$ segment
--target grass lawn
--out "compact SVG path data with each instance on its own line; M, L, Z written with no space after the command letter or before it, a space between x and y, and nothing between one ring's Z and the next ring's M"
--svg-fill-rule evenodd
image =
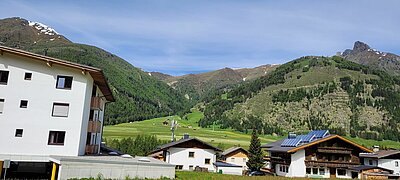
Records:
M170 140L171 136L170 125L163 125L163 123L166 119L170 123L171 118L177 120L179 125L176 131L175 130L176 139L180 139L184 133L189 133L190 137L195 137L223 149L226 149L232 146L237 145L248 148L251 136L250 132L247 134L231 130L232 129L221 129L217 126L214 128L200 128L197 123L204 116L201 112L194 110L193 112L188 114L182 119L177 116L164 117L129 123L120 124L112 126L106 126L104 129L104 137L108 139L119 139L129 137L135 137L140 134L147 134L156 135L158 139L166 140ZM383 141L369 140L357 138L346 137L348 139L370 148L374 145L379 145L384 147L400 149L400 142L390 141ZM262 144L272 142L283 138L282 136L262 135L260 138Z
M235 145L239 145L246 148L249 146L251 134L242 133L228 129L221 129L215 125L215 128L200 128L197 123L203 116L202 112L194 111L185 116L188 118L181 119L177 116L174 116L158 118L137 122L128 123L120 124L112 126L106 126L104 129L104 137L109 139L116 138L118 139L128 137L134 137L140 134L149 134L156 135L158 139L166 140L170 140L171 136L170 125L163 125L163 122L168 119L176 119L179 125L175 133L176 139L180 139L184 133L189 133L190 136L198 138L206 142L224 149L228 148ZM279 137L270 135L266 135L260 137L262 144L272 142L283 137Z
M300 179L298 180L304 179L308 179L306 178L291 178L275 176L257 176L253 177L249 176L240 176L230 175L211 173L198 172L182 171L176 171L176 179L179 180L279 180L296 179Z

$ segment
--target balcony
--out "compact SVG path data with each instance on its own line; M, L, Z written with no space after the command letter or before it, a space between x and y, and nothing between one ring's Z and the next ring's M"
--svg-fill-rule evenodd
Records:
M101 132L101 128L102 124L100 121L89 121L88 124L88 132L95 133L99 133Z
M90 106L92 110L103 110L104 104L104 102L102 98L100 97L92 97L91 100L91 106Z
M99 146L97 145L86 145L85 152L87 154L93 154L91 155L95 154L98 154Z

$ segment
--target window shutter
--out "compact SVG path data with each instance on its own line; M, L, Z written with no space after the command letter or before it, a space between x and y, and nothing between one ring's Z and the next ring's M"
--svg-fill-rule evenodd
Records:
M59 104L55 103L53 106L53 114L51 115L55 116L66 117L68 116L69 106L68 104Z

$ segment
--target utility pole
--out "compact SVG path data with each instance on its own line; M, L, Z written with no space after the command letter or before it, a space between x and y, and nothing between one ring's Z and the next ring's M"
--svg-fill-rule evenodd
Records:
M175 136L174 138L175 134L175 131L177 127L177 121L172 118L171 123L171 131L172 133L171 142L174 142L175 140Z

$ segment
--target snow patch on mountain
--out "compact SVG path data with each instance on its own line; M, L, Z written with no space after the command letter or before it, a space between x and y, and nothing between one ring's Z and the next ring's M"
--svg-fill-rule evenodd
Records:
M42 33L48 35L58 35L59 33L55 31L56 30L48 26L38 22L28 21L29 25L29 26L33 27Z

